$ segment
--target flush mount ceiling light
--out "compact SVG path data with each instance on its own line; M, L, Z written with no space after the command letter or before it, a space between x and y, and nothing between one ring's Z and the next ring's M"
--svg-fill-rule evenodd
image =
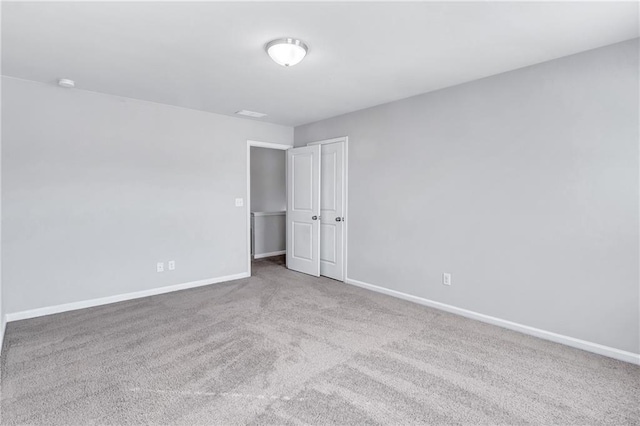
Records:
M277 63L282 66L289 67L298 64L306 56L308 49L305 43L300 40L292 38L284 38L275 40L268 43L265 48L269 56Z

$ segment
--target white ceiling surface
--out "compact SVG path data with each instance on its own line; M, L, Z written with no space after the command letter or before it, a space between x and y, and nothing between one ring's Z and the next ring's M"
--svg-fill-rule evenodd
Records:
M52 84L60 77L76 79L77 88L230 115L241 108L269 114L260 120L287 125L298 125L453 85L594 48L638 37L638 2L553 2L349 3L177 3L152 2L132 3L50 3L2 2L2 74ZM284 68L271 61L263 50L265 42L288 35L304 40L311 47L308 57L295 67Z

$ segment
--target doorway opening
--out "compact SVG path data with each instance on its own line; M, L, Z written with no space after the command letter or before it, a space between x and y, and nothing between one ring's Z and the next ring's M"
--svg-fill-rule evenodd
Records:
M269 262L284 265L284 257L286 253L286 151L291 146L255 141L247 141L247 187L248 259L248 270L251 275L252 261Z
M324 276L343 282L347 280L347 263L348 230L347 217L348 195L348 137L342 137L309 143L305 146L296 148L284 145L247 140L247 223L248 271L251 276L252 262L257 261L284 266L292 270L316 276Z

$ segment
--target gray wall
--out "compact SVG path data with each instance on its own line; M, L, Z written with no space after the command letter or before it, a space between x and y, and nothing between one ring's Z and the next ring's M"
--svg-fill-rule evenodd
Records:
M2 96L2 146L3 245L2 250L4 295L8 313L247 272L247 207L235 207L234 198L246 198L246 139L292 144L292 128L78 90L68 90L49 85L4 77ZM176 271L156 272L156 262L176 260Z
M2 273L2 248L0 243L0 354L2 350L6 320L5 298L3 296ZM1 180L2 172L2 108L2 104L0 101L0 218L1 220L2 204L2 178ZM0 77L0 100L2 96L2 80ZM2 225L0 219L0 242L2 241Z
M286 210L286 151L280 150L256 147L251 147L251 211L256 212L274 212Z
M639 352L638 113L638 43L637 39L430 93L295 128L295 144L349 135L349 210L348 273L350 278L538 328L632 352ZM441 284L441 273L452 272L453 284L450 288Z

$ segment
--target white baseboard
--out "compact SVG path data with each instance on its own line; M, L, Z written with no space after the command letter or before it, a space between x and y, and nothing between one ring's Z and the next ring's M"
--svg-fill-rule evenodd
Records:
M633 353L571 337L539 329L479 313L423 298L352 279L346 278L345 283L409 301L487 323L523 333L529 335L569 346L634 364L640 365L640 354Z
M135 292L82 301L40 308L8 314L6 316L6 322L15 321L59 313L92 307L161 294L208 285L229 281L250 277L248 272L238 274L184 283Z
M282 251L269 252L269 253L256 254L254 255L254 259L258 259L275 256L282 255L286 254L286 250L282 250Z
M0 319L0 354L1 356L3 344L6 327L6 323L8 322L7 316L5 316Z

